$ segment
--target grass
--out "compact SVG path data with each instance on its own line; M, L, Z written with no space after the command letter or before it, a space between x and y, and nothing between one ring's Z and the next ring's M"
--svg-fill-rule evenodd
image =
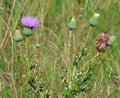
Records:
M120 0L58 0L4 0L0 2L0 98L57 98L115 98L119 98L120 90L120 32L119 28L120 20L119 18L120 14ZM79 92L75 94L74 90L78 88L78 86L73 86L72 90L65 90L66 85L64 79L71 84L71 80L77 73L79 71L87 72L89 62L92 62L92 59L97 53L95 43L96 36L102 32L107 32L111 36L113 35L117 37L114 44L110 49L110 47L96 60L92 64L94 65L91 71L85 76L89 76L86 82L79 85L80 88L86 87L85 90ZM19 29L22 33L24 26L21 25L20 20L22 15L28 15L37 17L40 21L40 25L32 31L34 31L34 35L29 38L28 50L29 58L26 52L26 46L25 35L23 42L18 43L13 40L14 31ZM69 31L67 27L70 20L73 16L75 16L77 27L74 33L75 35L75 45L73 50L71 46L70 54L71 56L70 58L68 54L68 49ZM89 29L89 20L95 12L100 13L100 20L98 26L93 28L89 33L87 45L86 50L81 50L86 37L86 33ZM82 57L79 65L75 71L75 75L73 74L74 72L72 64L74 60L74 55L80 56L83 52L87 54ZM27 65L32 65L32 64L36 66L35 69L30 71ZM32 88L35 84L37 89ZM69 71L71 71L71 74L69 78ZM82 78L80 81L82 81L84 76L81 76ZM76 85L80 83L75 82ZM38 86L42 87L39 89Z

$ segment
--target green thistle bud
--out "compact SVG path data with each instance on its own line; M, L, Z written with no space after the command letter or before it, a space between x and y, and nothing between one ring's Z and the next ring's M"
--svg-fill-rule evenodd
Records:
M96 13L90 18L89 23L92 27L96 27L98 25L99 21L99 19L100 15L97 13Z
M32 36L33 32L32 29L28 28L24 28L23 33L25 36Z
M114 43L116 39L116 36L110 36L108 43L108 46L113 46Z
M19 42L23 40L23 37L20 31L21 30L16 30L13 37L16 42Z
M74 16L68 24L68 29L73 30L75 30L77 26L76 23Z

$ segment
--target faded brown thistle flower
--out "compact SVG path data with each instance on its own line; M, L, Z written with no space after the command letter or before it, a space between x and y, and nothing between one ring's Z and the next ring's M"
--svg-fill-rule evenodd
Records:
M104 33L101 33L97 36L96 41L96 47L99 52L104 52L108 44L109 38L108 34L106 32L102 32Z

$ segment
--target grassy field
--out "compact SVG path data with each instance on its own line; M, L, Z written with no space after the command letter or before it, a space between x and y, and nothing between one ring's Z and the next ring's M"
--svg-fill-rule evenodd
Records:
M120 0L1 0L0 3L0 98L120 98L120 34ZM96 37L103 32L107 32L108 36L115 36L115 40L113 45L111 47L107 47L104 52L98 52L96 48ZM25 26L21 24L21 18L24 16L29 16L36 17L39 21L39 26L31 29L34 35L28 37L23 34ZM95 27L91 27L88 22L95 13L99 13L100 16L98 25ZM15 42L14 38L16 30L19 30L23 36L23 40L19 42ZM72 18L74 16L77 27L73 30L69 29L68 25Z

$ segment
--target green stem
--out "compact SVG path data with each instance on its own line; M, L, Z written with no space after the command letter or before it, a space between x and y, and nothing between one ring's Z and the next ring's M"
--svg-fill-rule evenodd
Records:
M20 42L19 41L18 45L21 51L22 53L23 51L23 50Z
M70 72L70 77L71 75L71 62L70 64L71 58L71 39L72 35L72 31L71 29L69 33L68 44L68 64Z
M92 29L91 25L87 33L86 37L86 41L85 41L87 44L89 34Z
M31 75L31 71L29 70L30 66L29 53L29 38L26 38L26 52L27 58L26 56L27 60L27 68L28 72L27 70L28 73L26 74Z
M98 51L97 53L92 59L90 65L91 69L93 67L97 59L100 55L100 53Z
M88 40L89 34L92 29L92 27L90 26L88 31L86 35L84 46L84 49L86 47Z
M30 65L29 56L29 40L30 39L26 38L26 49L27 61L28 69Z
M69 89L72 89L72 78L73 78L75 73L74 72L73 73L71 68L71 40L72 40L72 30L70 30L70 32L69 32L69 38L68 38L68 56L69 56L68 58L70 59L68 59L69 71L70 71L70 83L69 83ZM74 41L74 36L73 36L73 41ZM76 44L73 42L73 44ZM74 47L74 46L73 46ZM73 71L74 71L74 70Z
M74 61L75 57L74 52L75 52L76 46L75 42L76 38L75 33L77 32L73 32L73 53L72 58Z
M53 75L52 79L51 90L50 94L53 96L54 84L55 73L56 65L56 61L53 67Z
M20 70L19 70L20 84L19 84L20 85L20 93L19 93L19 98L22 98L22 81L24 80L22 79L22 69L20 68ZM21 43L20 42L18 44L19 47L20 47L20 50L22 52L22 47L21 47ZM21 64L20 61L21 58L18 60L18 64ZM20 66L21 67L21 66Z
M68 44L68 54L70 58L70 56L71 44L72 32L72 31L71 29L69 33Z

